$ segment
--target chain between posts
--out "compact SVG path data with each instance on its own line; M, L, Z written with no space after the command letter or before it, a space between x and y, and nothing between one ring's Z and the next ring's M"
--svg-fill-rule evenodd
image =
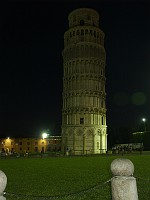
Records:
M98 183L98 184L86 189L73 193L61 195L51 196L40 196L30 195L20 194L8 192L6 191L3 193L5 197L15 197L15 199L30 199L34 200L32 199L38 200L38 199L42 200L57 199L73 199L77 197L79 195L84 195L90 191L91 191L108 183L112 181L111 180L114 178L117 178L117 176L115 176L110 179L104 182L100 183ZM140 179L144 181L150 182L150 179L146 179L139 177L135 177L136 179Z
M30 198L38 200L38 199L42 200L42 199L46 200L45 199L49 200L47 199L61 199L72 198L70 199L76 198L77 195L82 195L88 193L90 191L95 189L108 183L113 179L110 179L102 183L100 183L89 188L79 191L74 193L61 195L51 196L41 196L27 195L14 193L10 193L6 191L4 192L4 196L23 198L23 199Z

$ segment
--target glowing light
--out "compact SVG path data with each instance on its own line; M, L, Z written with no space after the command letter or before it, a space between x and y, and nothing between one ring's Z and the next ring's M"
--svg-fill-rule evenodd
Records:
M142 118L142 121L145 122L147 120L144 118Z
M43 133L42 136L43 140L48 137L48 134L47 133Z
M144 131L146 131L146 122L145 124L146 118L142 118L142 120L144 124Z

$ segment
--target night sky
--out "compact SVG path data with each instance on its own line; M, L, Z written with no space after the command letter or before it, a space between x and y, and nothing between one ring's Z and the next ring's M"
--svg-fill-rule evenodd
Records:
M68 1L60 0L50 1L35 1L32 0L28 1L3 1L3 5L1 5L0 36L1 41L0 48L1 46L0 99L0 136L20 137L39 136L43 130L49 129L50 135L60 135L61 125L62 93L63 62L61 53L63 49L63 37L64 33L68 28L68 14L73 10L77 8L84 7L92 8L98 11L100 15L100 28L105 32L105 47L107 55L106 69L107 117L107 124L108 128L125 127L137 130L141 123L143 117L147 118L146 125L150 124L150 4L146 1L101 1L72 0Z

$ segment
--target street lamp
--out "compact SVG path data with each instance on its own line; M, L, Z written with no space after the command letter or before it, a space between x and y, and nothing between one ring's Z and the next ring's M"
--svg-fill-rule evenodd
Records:
M48 137L48 134L47 133L43 133L42 136L43 140Z
M144 131L146 131L146 126L145 121L146 123L146 118L142 118L142 120L144 124Z

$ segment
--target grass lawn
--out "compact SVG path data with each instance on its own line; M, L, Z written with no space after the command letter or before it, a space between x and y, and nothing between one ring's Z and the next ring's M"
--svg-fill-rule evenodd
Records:
M4 171L7 176L8 180L6 191L7 193L11 193L27 195L32 195L30 196L7 196L7 200L13 200L20 199L18 200L49 199L55 199L57 198L45 198L48 196L66 195L67 194L75 193L75 195L71 196L57 199L62 199L69 200L67 199L82 200L111 200L110 183L102 184L109 180L112 176L110 170L110 163L118 156L96 156L94 157L73 157L51 158L29 158L7 159L0 159L0 170ZM135 168L134 177L137 177L137 184L138 190L139 200L148 200L150 197L150 155L137 155L133 156L131 155L129 156L123 156L123 158L129 158L134 164ZM31 197L31 196L42 196L40 197ZM92 186L97 185L97 188Z

